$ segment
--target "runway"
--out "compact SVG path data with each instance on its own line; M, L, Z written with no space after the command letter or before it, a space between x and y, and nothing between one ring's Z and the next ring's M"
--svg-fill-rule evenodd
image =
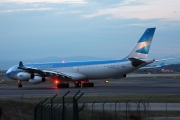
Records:
M170 78L123 78L125 79L109 80L109 83L105 83L104 80L96 81L91 81L94 82L95 86L94 88L74 88L74 84L70 84L70 88L65 88L57 89L56 85L54 84L38 84L36 85L24 84L22 88L17 88L17 84L0 84L0 97L3 98L11 98L25 96L32 97L30 96L37 97L47 97L52 96L56 94L60 95L60 96L65 94L66 92L70 91L70 95L74 95L78 90L81 90L81 92L88 96L91 95L123 95L144 94L180 94L180 79Z

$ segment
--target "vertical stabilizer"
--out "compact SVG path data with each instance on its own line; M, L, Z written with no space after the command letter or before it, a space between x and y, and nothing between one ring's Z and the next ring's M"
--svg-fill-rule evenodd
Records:
M142 36L139 40L138 42L132 51L127 57L128 58L136 58L143 59L147 58L151 44L154 34L156 28L150 28L146 29L146 30Z

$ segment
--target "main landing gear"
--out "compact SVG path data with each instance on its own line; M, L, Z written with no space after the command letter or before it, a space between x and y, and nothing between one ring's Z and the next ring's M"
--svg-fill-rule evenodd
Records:
M75 85L76 88L81 87L94 87L94 83L84 82L85 83L77 82L76 80Z
M94 83L84 82L84 83L77 81L74 82L75 88L84 87L94 87ZM58 83L57 86L57 88L69 88L69 84L67 83Z
M94 83L82 83L82 87L94 87Z
M57 84L57 88L69 88L69 84L67 83L60 83L62 84Z
M20 80L17 81L18 87L18 88L22 88L22 85Z

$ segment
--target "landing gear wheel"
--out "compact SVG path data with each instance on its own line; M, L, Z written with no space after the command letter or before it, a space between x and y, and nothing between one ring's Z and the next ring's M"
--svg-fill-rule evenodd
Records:
M69 84L67 82L66 84L64 83L60 84L57 84L57 88L69 88Z
M22 88L22 85L20 80L17 81L18 87L18 88Z
M64 87L65 89L65 84L61 84L63 89Z
M78 82L77 84L76 82L75 87L78 88L79 86Z
M65 88L69 88L69 84L67 82L65 85Z
M86 83L82 83L82 87L86 87Z
M61 84L57 84L57 88L61 88Z
M22 84L18 84L18 88L22 88Z
M82 83L82 87L94 87L94 83Z
M94 87L94 83L89 83L90 85L90 87Z

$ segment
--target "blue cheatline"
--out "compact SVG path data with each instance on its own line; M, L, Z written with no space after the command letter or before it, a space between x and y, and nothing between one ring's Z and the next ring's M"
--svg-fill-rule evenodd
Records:
M60 63L56 62L58 63L43 63L29 64L27 64L23 65L27 67L38 68L53 68L66 67L81 66L91 65L106 64L115 63L129 61L128 59L122 59L120 60L109 60L95 61L91 61L77 62L67 62L63 63L59 62Z

